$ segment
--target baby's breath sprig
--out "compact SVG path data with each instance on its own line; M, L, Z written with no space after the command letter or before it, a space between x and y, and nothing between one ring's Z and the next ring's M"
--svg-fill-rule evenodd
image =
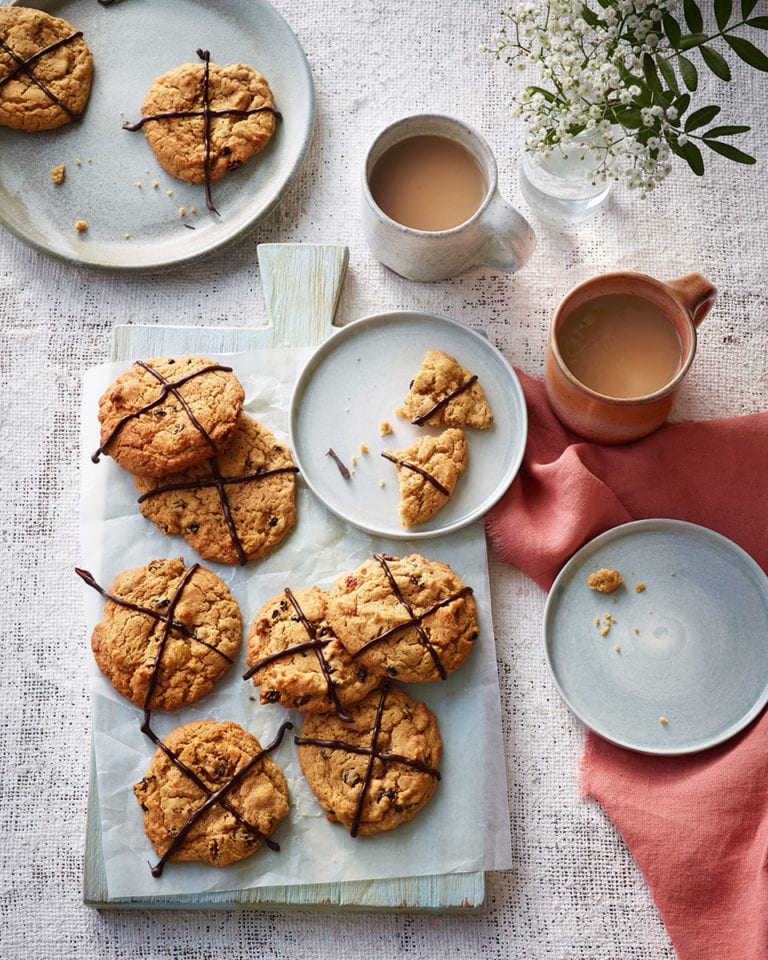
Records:
M751 129L747 124L715 122L722 109L716 104L695 106L693 96L699 87L699 73L703 66L724 82L732 79L728 58L732 54L757 70L768 72L768 57L752 40L768 28L768 16L754 15L759 0L711 0L711 17L702 0L523 0L501 11L502 26L484 51L522 71L534 66L539 72L541 83L527 86L513 101L513 113L527 123L527 148L541 159L576 148L582 158L589 154L592 180L625 179L629 186L647 194L671 172L673 155L683 158L696 175L704 175L703 147L741 164L755 164L755 158L729 141Z

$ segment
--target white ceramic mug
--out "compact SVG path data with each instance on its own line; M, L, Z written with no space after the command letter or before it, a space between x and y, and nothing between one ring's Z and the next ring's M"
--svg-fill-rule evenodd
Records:
M385 128L371 145L365 160L363 183L363 229L368 244L376 259L407 280L436 281L455 276L472 266L484 265L512 273L526 264L536 244L536 236L531 226L517 210L499 194L496 160L487 142L467 124L446 116L427 114L406 117ZM374 200L370 188L371 173L384 152L404 139L423 135L447 137L457 142L472 154L483 175L487 189L480 206L468 220L450 229L431 231L416 229L398 223L381 210Z

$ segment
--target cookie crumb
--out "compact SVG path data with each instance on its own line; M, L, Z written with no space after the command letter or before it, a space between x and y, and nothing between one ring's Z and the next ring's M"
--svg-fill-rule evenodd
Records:
M666 725L668 724L668 720L665 716L660 716L659 719L659 723L662 725Z
M588 576L587 581L587 585L592 589L602 593L611 593L624 583L623 578L617 569L602 568Z
M180 207L178 212L179 216L179 217L183 218L186 214L186 208L182 206L183 207Z
M386 480L381 479L378 484L380 488L384 488L386 484L385 481Z
M124 239L129 239L131 235L128 233L124 233L123 236Z
M614 649L615 652L619 653L621 652L621 648L620 645L616 644L613 649Z
M79 167L80 166L82 165L82 161L80 159L76 159L75 161L75 165Z
M364 454L368 453L369 449L366 443L362 442L359 447L360 452Z
M634 588L636 593L640 593L644 591L646 589L646 585L644 583L640 582L636 584Z
M156 179L152 181L152 187L153 189L157 189L159 187L159 183Z
M83 220L77 220L75 223L75 230L80 233L84 232L88 230L88 223Z
M60 185L65 182L66 174L66 168L64 164L60 164L52 169L51 174L51 182L55 185Z
M381 436L385 436L389 435L393 433L393 429L390 422L387 420L382 420L379 425L379 432Z

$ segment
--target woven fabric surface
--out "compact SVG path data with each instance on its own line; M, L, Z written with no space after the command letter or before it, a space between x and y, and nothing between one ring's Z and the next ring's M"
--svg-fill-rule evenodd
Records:
M209 259L174 271L128 275L79 269L48 258L0 230L1 415L0 526L4 552L1 795L3 829L0 911L0 954L7 960L30 956L110 960L134 958L338 958L381 955L420 958L558 958L566 960L671 960L675 955L640 872L600 807L579 797L578 771L584 732L557 696L544 660L540 635L545 593L518 571L491 557L491 580L506 752L514 868L488 877L487 910L470 916L405 913L351 915L328 911L176 912L97 912L81 903L89 767L90 709L86 680L89 651L75 566L83 563L78 544L78 418L82 371L110 358L113 325L125 323L251 327L266 322L256 251L258 242L331 242L349 245L350 264L337 315L338 324L384 310L425 309L483 329L511 363L532 374L541 375L548 321L561 295L582 279L607 270L631 268L666 280L698 270L719 287L719 300L701 329L698 353L675 416L696 419L762 411L768 398L768 257L764 237L768 203L764 158L768 144L767 80L733 62L734 80L723 86L702 76L703 91L724 104L723 122L753 124L744 146L759 156L757 167L742 167L711 154L703 179L680 166L647 201L619 186L597 218L567 231L542 224L521 198L517 177L523 131L509 117L509 97L524 79L479 51L499 25L498 5L481 0L361 1L276 0L307 54L316 86L317 125L306 163L278 207L241 242ZM408 113L452 113L478 128L497 155L501 191L532 219L539 245L526 268L514 276L478 267L451 281L417 285L394 276L372 259L363 238L357 197L365 148L384 125Z

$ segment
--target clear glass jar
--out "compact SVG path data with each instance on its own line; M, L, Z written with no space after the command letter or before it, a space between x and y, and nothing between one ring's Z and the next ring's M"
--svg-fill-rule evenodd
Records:
M521 190L533 213L542 220L559 225L569 225L583 221L595 215L601 208L610 194L612 183L595 177L595 172L599 159L593 148L585 148L584 144L575 143L571 146L555 147L549 157L541 158L528 151L523 154L520 171Z

